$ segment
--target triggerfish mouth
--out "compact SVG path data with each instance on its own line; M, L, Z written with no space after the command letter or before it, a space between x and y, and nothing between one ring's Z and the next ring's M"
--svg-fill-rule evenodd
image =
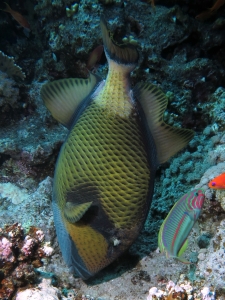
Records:
M182 196L175 204L170 211L168 215L162 224L160 228L158 238L158 242L159 248L161 252L165 252L167 257L172 257L184 263L189 264L192 263L181 256L186 249L188 245L188 237L192 229L199 217L204 203L205 198L204 191L200 189L196 189Z
M105 81L90 72L89 79L70 78L58 80L44 85L41 91L42 98L55 119L68 128L69 132L59 154L54 175L53 196L53 212L57 236L64 259L77 275L84 279L91 277L112 262L132 245L137 237L146 219L150 206L153 192L155 173L159 164L166 161L181 149L186 146L193 136L193 132L189 130L171 127L163 122L163 114L167 105L167 98L158 88L150 84L138 84L132 91L129 78L130 72L136 67L139 57L137 49L133 44L128 43L119 45L113 40L113 35L108 29L105 20L101 18L101 28L105 52L109 66L108 74Z

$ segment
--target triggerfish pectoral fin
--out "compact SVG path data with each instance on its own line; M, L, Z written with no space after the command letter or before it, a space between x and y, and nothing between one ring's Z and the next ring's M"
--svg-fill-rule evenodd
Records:
M52 82L46 84L42 87L41 92L41 96L46 106L50 111L53 117L58 121L68 128L70 127L74 119L74 115L83 102L87 99L90 94L97 86L101 80L99 77L90 73L89 78L85 79L78 79L74 78L62 79Z
M83 204L78 204L71 202L66 202L64 211L64 215L68 222L75 223L79 221L84 215L86 212L91 206L93 202L91 201L92 202L81 203Z
M162 224L159 233L158 238L158 242L159 248L161 252L166 252L167 257L173 257L184 263L190 263L182 257L182 255L186 249L188 244L187 238L190 232L193 227L199 216L204 203L205 196L203 190L198 190L196 189L186 194L177 201Z
M177 128L172 127L166 124L163 120L163 115L166 109L168 102L167 98L163 92L159 89L153 85L148 83L149 84L137 84L134 89L134 93L135 97L140 104L147 123L153 137L156 146L158 163L162 163L166 162L169 158L175 154L187 145L189 141L193 138L194 133L192 130Z

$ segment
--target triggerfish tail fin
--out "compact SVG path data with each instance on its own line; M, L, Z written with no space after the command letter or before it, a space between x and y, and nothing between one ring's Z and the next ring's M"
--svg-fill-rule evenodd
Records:
M109 63L109 67L110 69L110 64L113 61L124 66L123 67L127 65L127 71L130 72L136 65L138 61L139 57L139 56L138 52L135 46L129 43L117 44L113 39L113 34L108 30L106 22L104 18L105 17L101 17L101 28L104 45L105 52Z
M97 76L90 73L89 78L85 79L72 78L64 79L57 80L46 84L42 87L41 92L41 96L46 106L49 110L54 118L68 128L70 127L74 118L74 113L75 115L83 102L84 102L97 86L101 79Z
M143 112L145 116L149 129L153 137L156 146L157 152L158 163L162 163L166 162L169 158L175 154L187 145L189 141L193 138L194 134L192 130L177 128L172 127L166 124L163 120L163 115L167 106L168 101L164 93L158 88L151 84L137 84L134 89L134 93L135 97L140 104Z
M167 257L173 257L186 264L190 263L182 257L182 255L186 249L188 244L187 238L190 232L197 220L199 216L204 203L205 196L204 195L204 191L199 189L199 190L196 189L184 195L178 200L170 211L160 228L158 238L158 245L161 252L166 252Z
M225 173L223 173L213 179L208 183L209 188L216 189L225 189Z

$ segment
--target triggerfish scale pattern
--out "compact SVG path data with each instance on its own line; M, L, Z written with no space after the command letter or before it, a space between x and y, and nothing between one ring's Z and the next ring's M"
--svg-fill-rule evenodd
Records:
M162 224L159 233L158 238L158 242L159 248L161 252L165 252L167 257L173 257L179 260L184 263L191 263L185 259L181 256L186 249L188 243L187 239L190 232L198 218L201 212L204 202L205 197L204 195L204 191L200 189L196 189L182 196L175 204Z
M225 189L225 173L223 173L213 179L208 183L208 186L213 189Z
M61 150L57 162L54 176L53 195L53 210L55 227L60 247L64 258L69 267L79 276L86 279L92 276L108 265L126 250L136 239L146 219L151 203L154 185L155 172L159 164L165 162L173 155L186 146L193 136L193 131L185 129L174 128L164 123L163 115L167 106L167 98L159 89L150 84L139 84L132 90L130 84L130 73L135 67L138 61L139 55L135 46L131 44L118 45L114 40L103 17L100 22L105 52L109 66L108 74L105 81L91 73L88 79L79 79L73 78L57 80L44 85L41 91L41 95L47 107L55 118L70 130Z

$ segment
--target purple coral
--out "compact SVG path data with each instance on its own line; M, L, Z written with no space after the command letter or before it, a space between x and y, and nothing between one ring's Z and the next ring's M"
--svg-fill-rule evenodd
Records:
M27 256L31 255L33 251L33 249L37 243L37 240L36 240L32 238L29 235L25 237L25 239L24 244L21 250L24 255Z
M13 262L15 258L14 257L11 247L12 247L12 244L7 238L3 237L2 238L0 241L0 259L4 262Z

